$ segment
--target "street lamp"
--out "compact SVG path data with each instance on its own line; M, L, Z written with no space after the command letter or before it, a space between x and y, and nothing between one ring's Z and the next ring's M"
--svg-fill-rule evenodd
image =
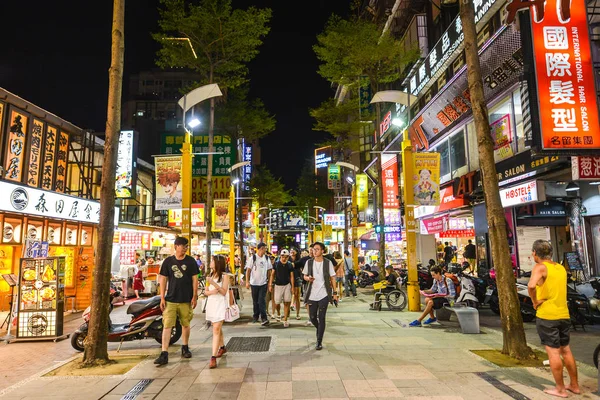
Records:
M359 247L358 240L358 233L357 229L358 225L358 206L357 201L358 197L357 192L358 188L356 182L356 178L352 178L351 176L347 176L347 180L352 186L351 204L352 224L352 244L353 252L352 250L353 268L356 270L358 266L358 251ZM353 171L356 176L360 168L350 163L339 161L335 164L347 168Z
M236 198L239 197L239 187L240 179L236 178L231 180L231 187L229 199L229 231L230 253L230 267L232 274L235 269L235 222ZM233 172L237 169L251 164L249 161L243 161L235 164L229 168L230 177ZM239 219L240 225L240 256L243 252L243 238L241 224L241 215ZM236 195L236 189L238 190ZM242 263L243 259L241 259Z

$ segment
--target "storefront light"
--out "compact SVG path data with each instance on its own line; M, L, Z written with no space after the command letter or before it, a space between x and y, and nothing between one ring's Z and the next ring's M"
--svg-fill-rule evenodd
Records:
M594 182L589 182L589 185L600 185L600 181L596 181Z
M566 187L565 190L568 192L577 191L579 190L579 186L575 183L574 182L570 182Z

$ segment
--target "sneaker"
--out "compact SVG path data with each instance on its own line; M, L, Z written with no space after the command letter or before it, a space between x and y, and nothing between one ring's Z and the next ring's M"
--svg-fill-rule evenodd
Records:
M257 323L260 321L258 319L254 319L253 318L252 323Z
M316 350L318 350L318 351L323 349L323 347L321 343L319 341L316 345Z
M276 321L279 322L281 322L281 316L279 315L276 316Z
M305 323L305 326L313 326L312 322L309 320Z
M298 315L294 318L296 318L296 320L300 320L301 319L300 315Z
M209 365L210 370L211 369L213 369L217 367L217 364L216 357L212 356L214 357L211 357Z
M296 310L294 305L291 306L291 311L296 311Z
M219 358L223 356L223 355L227 353L227 350L225 346L223 346L219 348L218 352L216 357Z
M155 364L159 366L164 365L168 363L168 352L166 351L162 351L159 357L154 360L154 364Z
M285 328L289 327L289 323L288 321L284 321L283 324L284 328Z
M263 321L262 321L261 325L264 326L270 325L269 324L269 320L267 319Z
M182 357L188 359L192 357L192 354L190 350L189 349L188 345L183 345L181 349Z
M417 320L415 320L409 324L409 327L419 327L421 326L421 322Z
M437 321L437 319L435 318L428 318L427 320L423 322L424 325L428 325Z

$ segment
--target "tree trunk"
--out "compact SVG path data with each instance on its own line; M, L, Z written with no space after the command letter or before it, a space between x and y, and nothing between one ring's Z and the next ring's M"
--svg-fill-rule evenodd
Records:
M511 261L507 237L505 215L500 198L497 171L494 159L493 143L490 132L488 113L484 93L477 44L477 37L474 16L474 7L471 0L461 0L460 7L460 16L463 28L468 78L468 82L477 138L481 176L483 184L491 244L499 296L503 337L503 346L502 353L514 358L521 359L536 357L527 345Z
M109 86L103 167L102 172L100 206L100 218L96 254L96 264L93 274L93 282L91 308L89 327L84 353L84 365L89 366L103 364L109 362L107 346L109 317L111 265L114 228L115 184L115 178L120 129L122 84L124 57L124 24L125 0L114 0L111 58L111 65L109 71Z
M379 181L377 187L377 206L378 224L381 228L381 232L379 236L379 257L378 264L380 277L384 277L385 272L386 256L385 236L384 231L385 222L384 211L384 181L382 165L383 147L381 141L380 123L381 115L381 108L380 103L376 103L376 117L375 130L377 137L377 150L381 152L377 153L378 156L377 165L377 173Z
M209 150L208 160L207 181L207 194L205 210L206 210L205 216L206 226L206 265L211 266L211 254L212 232L212 219L213 197L213 184L212 180L213 172L213 162L214 142L214 120L215 98L211 96L210 103L209 138L208 146ZM211 83L212 81L212 73L211 75ZM234 218L234 216L230 216L230 218Z

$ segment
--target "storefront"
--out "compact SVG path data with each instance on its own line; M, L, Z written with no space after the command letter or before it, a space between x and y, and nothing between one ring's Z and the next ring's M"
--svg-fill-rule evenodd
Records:
M583 223L585 235L585 247L587 254L585 259L589 268L589 275L596 276L600 275L600 157L572 157L572 166L573 180L577 182L582 202L581 215L583 219Z

